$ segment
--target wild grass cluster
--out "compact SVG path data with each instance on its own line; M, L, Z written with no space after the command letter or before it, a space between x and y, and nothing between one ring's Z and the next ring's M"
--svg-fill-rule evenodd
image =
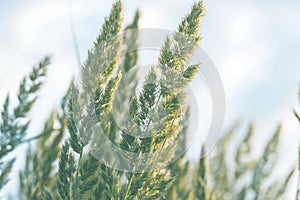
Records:
M8 94L1 111L0 128L0 191L10 179L16 158L8 159L10 153L22 144L27 143L26 160L19 174L19 184L15 189L14 198L35 200L42 199L49 200L53 199L76 200L86 199L116 200L167 199L198 200L247 199L264 200L285 199L293 176L297 170L297 166L279 180L266 183L278 161L278 149L281 133L281 126L277 127L265 146L259 158L252 158L255 129L251 123L233 154L228 151L233 139L237 136L239 124L234 125L218 142L213 152L208 156L201 158L196 162L189 160L185 154L174 160L176 152L186 148L185 142L189 123L189 107L186 102L186 92L184 88L190 83L201 68L201 64L188 65L188 60L202 40L199 30L202 19L206 13L203 2L194 3L189 11L179 24L173 36L168 36L160 51L158 62L148 73L141 89L137 94L138 75L135 67L138 62L138 33L139 11L135 14L132 23L123 28L123 3L117 0L112 6L111 12L105 19L99 34L82 66L81 86L72 82L67 93L62 99L60 106L51 112L41 132L36 137L28 138L27 131L31 121L28 117L32 107L36 101L40 90L44 84L51 58L45 56L21 82L17 96L18 102L14 107ZM122 158L122 165L133 166L132 171L124 171L114 168L119 164L114 158L114 153L106 149L99 132L119 148L127 152L137 153L136 159ZM99 161L93 150L107 158L107 163ZM228 164L228 157L235 161L233 166ZM295 117L300 121L299 114L294 110ZM294 199L300 199L300 189L299 191ZM144 152L154 156L143 157ZM148 133L151 137L139 137ZM125 101L130 102L129 106L123 105ZM200 151L205 151L204 144ZM184 41L182 35L186 36Z

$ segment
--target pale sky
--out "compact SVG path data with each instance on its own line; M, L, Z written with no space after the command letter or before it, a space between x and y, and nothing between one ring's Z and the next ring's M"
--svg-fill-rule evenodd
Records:
M263 144L266 138L272 133L279 122L283 122L283 135L280 151L282 155L282 167L288 169L296 164L297 147L299 140L299 125L291 112L293 108L299 109L297 98L300 75L300 29L299 25L300 17L300 1L290 0L281 1L225 0L206 0L207 13L200 32L203 36L202 47L214 62L218 69L224 85L226 97L226 119L224 127L228 127L237 119L243 119L247 122L254 121L256 125L257 139L257 144ZM45 55L51 53L53 57L53 63L49 68L47 83L31 115L33 119L30 129L32 135L41 128L41 125L53 107L58 104L77 68L76 60L70 30L70 4L82 60L85 58L87 49L91 47L92 43L99 32L104 16L108 14L111 7L111 1L97 0L88 0L84 1L74 0L29 0L19 1L1 1L0 12L0 101L1 105L7 93L15 94L19 83L23 76L30 71L32 65L36 63ZM193 0L147 0L133 1L125 0L125 23L130 22L136 9L140 9L142 13L140 26L144 28L160 28L174 30L180 20L188 10ZM17 181L11 181L7 188L11 187ZM0 197L4 196L0 192Z

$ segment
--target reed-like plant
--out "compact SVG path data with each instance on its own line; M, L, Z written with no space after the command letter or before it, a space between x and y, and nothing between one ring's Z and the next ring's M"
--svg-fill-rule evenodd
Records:
M99 34L82 67L79 86L76 80L72 82L69 91L63 99L60 107L53 111L46 122L42 131L37 137L27 139L26 134L29 123L28 114L37 97L37 93L43 84L50 58L44 58L22 82L19 90L17 107L12 107L8 96L3 106L0 123L0 190L8 182L15 159L5 159L20 143L28 143L25 166L19 173L20 181L17 198L22 199L62 199L66 200L95 199L113 200L168 199L198 200L231 199L283 199L295 169L291 170L284 179L266 184L278 160L278 145L280 140L281 126L276 129L274 134L268 141L260 157L252 160L254 128L251 124L234 152L230 154L228 150L240 124L235 125L222 137L209 157L200 158L197 162L189 160L184 154L174 160L177 151L184 151L189 123L189 108L187 104L185 87L192 81L200 66L199 64L189 65L187 61L198 47L201 40L199 29L205 11L203 1L194 3L187 15L183 18L172 36L168 36L159 53L158 63L153 65L147 74L140 90L136 92L139 83L137 66L138 60L138 25L140 13L136 12L133 22L123 29L123 3L117 0L113 5L110 13L105 19ZM129 157L115 157L114 152L109 151L100 133L121 150L139 155L133 160ZM116 167L120 161L127 169L131 165L131 170L122 170ZM229 156L234 160L234 167L227 165ZM98 155L105 156L107 162L100 162ZM300 122L299 116L295 110L295 115ZM141 137L150 133L150 137ZM123 102L130 102L128 107ZM205 145L200 149L205 152ZM144 157L145 153L153 156Z

